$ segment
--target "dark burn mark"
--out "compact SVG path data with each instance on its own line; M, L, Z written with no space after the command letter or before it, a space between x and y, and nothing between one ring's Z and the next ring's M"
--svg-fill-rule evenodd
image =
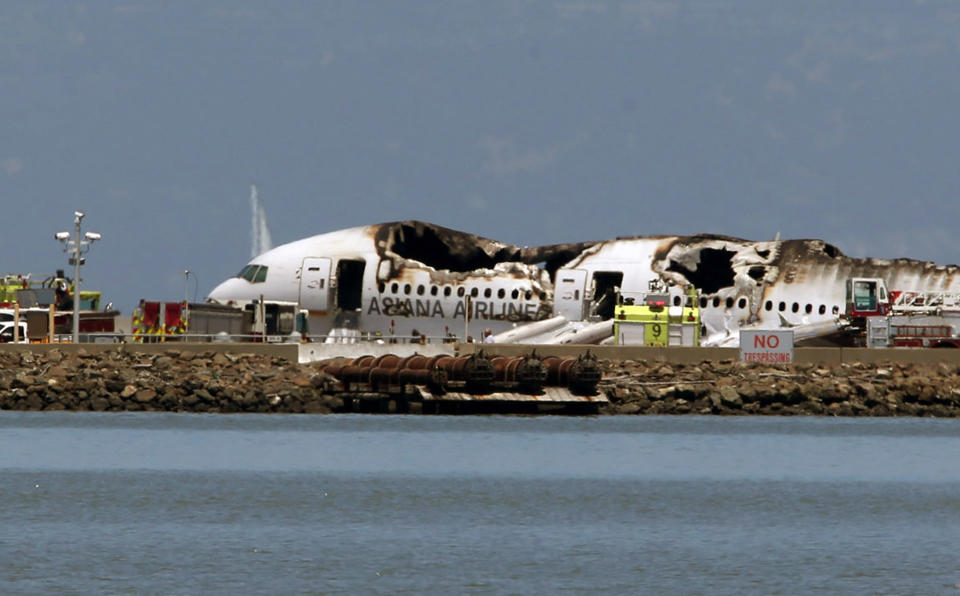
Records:
M694 271L690 270L678 262L671 260L667 270L682 274L692 284L704 294L712 294L723 288L732 286L734 282L734 273L731 263L735 252L722 249L704 248L699 253L699 262Z
M437 270L465 273L480 269L490 269L500 263L513 262L533 265L543 263L546 270L552 275L555 270L596 243L592 242L573 243L527 248L522 248L463 232L419 221L406 221L381 224L377 230L375 240L382 257L387 251L404 259L418 261Z
M518 248L474 235L442 227L415 221L382 224L377 233L377 245L403 258L421 262L436 269L457 272L467 272L478 269L488 269L501 262L517 261L520 252Z
M770 253L770 249L757 249L756 251L757 255L764 259L769 257Z
M749 268L748 273L749 277L759 282L765 275L765 271L764 267L759 266L755 266Z
M835 246L831 244L824 243L823 248L823 252L829 257L834 259L842 255L841 251Z

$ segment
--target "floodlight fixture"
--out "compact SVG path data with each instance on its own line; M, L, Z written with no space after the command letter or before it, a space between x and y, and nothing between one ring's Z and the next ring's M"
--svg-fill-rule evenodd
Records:
M91 232L81 233L81 222L85 214L80 211L74 211L75 234L65 231L55 233L55 239L64 243L64 251L71 255L67 262L74 267L73 294L72 340L75 344L79 342L79 312L81 279L80 278L80 266L85 263L85 259L80 256L87 251L92 243L102 238L101 233Z

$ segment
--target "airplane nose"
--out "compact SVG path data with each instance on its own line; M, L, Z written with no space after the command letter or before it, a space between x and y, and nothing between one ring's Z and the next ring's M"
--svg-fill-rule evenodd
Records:
M235 300L239 298L240 291L241 287L237 279L229 279L222 282L218 285L208 294L207 299L219 302L224 303L230 300Z

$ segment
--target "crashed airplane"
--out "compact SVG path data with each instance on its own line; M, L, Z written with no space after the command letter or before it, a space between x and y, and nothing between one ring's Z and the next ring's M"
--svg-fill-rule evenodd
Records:
M856 277L881 278L891 290L960 291L960 268L904 259L888 260L851 258L823 240L752 241L715 235L641 237L522 248L424 222L406 221L358 227L323 234L285 244L255 257L234 277L221 283L208 295L208 301L239 305L260 299L296 303L309 313L310 335L368 335L462 339L468 325L478 337L481 329L490 328L498 341L598 343L611 335L609 323L618 297L646 293L652 280L699 291L703 345L737 346L740 328L794 328L798 338L825 336L837 330L838 315L845 309L846 280ZM468 308L471 321L464 321Z
M462 337L466 309L469 301L471 318L498 332L552 316L553 285L550 272L582 252L589 244L524 249L469 234L421 222L410 221L358 227L323 234L279 246L254 258L238 275L221 283L207 296L210 302L240 305L263 298L269 301L294 302L309 313L309 328L311 335L325 335L350 330L393 336Z

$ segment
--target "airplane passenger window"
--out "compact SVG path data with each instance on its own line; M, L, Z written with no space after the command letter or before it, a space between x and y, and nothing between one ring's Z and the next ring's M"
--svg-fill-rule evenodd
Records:
M714 308L720 307L719 306L720 302L720 298L715 296L713 299L712 303Z
M740 298L738 302L738 308L741 309L745 309L746 307L746 299L744 298Z
M505 290L501 288L502 289L499 289L497 294L498 298L503 299L505 296Z
M476 287L473 288L472 287L470 293L471 297L477 297L479 294L479 289Z
M261 283L265 282L267 274L268 267L262 265L256 272L255 276L253 280L252 279L253 283Z
M797 313L799 310L799 304L795 302L794 302L791 309L793 311L791 312Z
M805 313L808 314L812 313L812 304L807 303L805 307Z
M515 300L518 299L519 295L519 291L517 289L513 289L511 293L511 298Z
M819 307L818 312L820 315L824 315L826 311L826 306L822 304Z
M835 314L833 315L839 314L840 310L839 306L835 305L834 305L832 309L832 314Z
M729 309L733 307L733 304L734 302L732 297L728 297L726 300L726 308Z
M425 291L425 287L421 284L418 284L417 289L417 294L419 295L423 295Z
M764 307L766 311L771 311L773 306L772 301L768 300L767 300Z
M405 284L404 287L404 294L405 294L409 295L411 292L411 284Z
M378 285L378 290L381 294L385 292L385 283L383 282L379 282Z
M491 297L492 293L491 289L490 288L486 288L484 291L484 297L489 298Z
M529 301L530 300L532 299L533 293L531 290L527 290L525 293L525 299Z
M438 294L439 288L436 286L431 286L431 295L433 296L437 296Z
M778 306L778 310L782 312L785 311L786 307L786 303L782 301L781 301Z
M465 288L461 287L460 287L457 289L457 293L458 297L463 297L465 293Z
M448 286L445 286L443 290L443 294L446 298L450 296L452 292L452 288Z
M399 285L395 282L391 284L391 293L395 294L398 293Z
M700 300L700 308L706 308L707 304L707 300L705 297L701 297Z

